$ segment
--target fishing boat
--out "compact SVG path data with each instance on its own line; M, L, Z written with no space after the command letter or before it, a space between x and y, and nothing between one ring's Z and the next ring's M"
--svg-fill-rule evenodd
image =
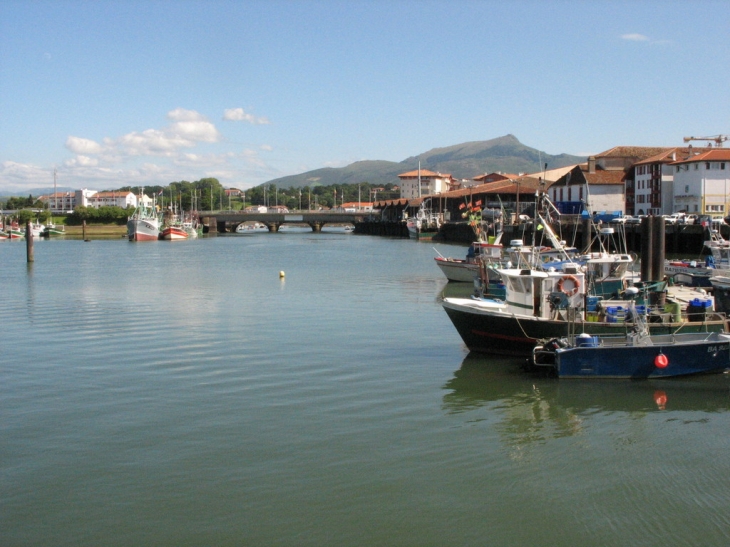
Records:
M472 296L468 298L442 298L442 305L465 344L471 351L511 355L529 356L539 340L563 337L573 330L593 335L623 335L634 326L625 319L625 311L630 303L650 306L649 330L652 335L676 333L680 328L684 332L725 332L726 326L725 317L712 311L712 300L700 319L693 321L686 315L689 304L694 298L708 300L705 291L683 288L681 296L675 296L665 282L643 283L626 274L633 259L630 255L598 253L588 255L584 263L579 259L565 261L558 270L549 263L537 267L535 258L522 267L495 269L504 284L504 299L491 296ZM550 238L554 248L560 249L561 245L542 214L537 214L536 220ZM612 285L602 285L609 279Z
M671 334L651 335L641 312L632 306L630 310L638 315L634 329L621 336L601 336L584 333L574 336L552 339L536 346L532 354L532 365L536 368L546 368L561 378L629 378L633 379L664 378L705 373L721 372L730 367L730 335L717 332L679 332Z
M53 223L49 223L45 228L40 235L43 237L55 237L67 235L66 234L64 225L57 225Z
M188 239L189 235L181 223L177 223L164 226L160 232L159 238L163 240L173 241L174 240L181 240Z
M627 322L625 311L631 302L638 302L642 305L650 305L649 298L640 298L638 289L632 286L622 293L623 299L603 299L597 296L589 298L585 291L585 274L576 266L560 272L531 269L497 269L505 285L505 298L501 299L490 297L442 298L442 306L469 350L477 352L523 356L529 356L539 340L565 337L571 329L593 335L624 335L633 327L630 318ZM673 334L681 329L682 332L724 332L726 327L725 317L712 309L712 303L705 307L701 317L691 317L686 314L692 309L678 299L667 297L664 304L650 306L649 330L652 335ZM646 287L654 294L665 292L665 283Z
M433 213L430 207L430 199L425 199L421 204L415 216L407 219L406 223L410 239L423 240L427 240L431 239L438 234L441 226L441 214Z
M25 239L26 235L26 228L19 226L17 222L13 222L5 231L9 239ZM35 222L30 225L32 238L36 239L40 238L45 229L45 225Z
M502 246L496 239L495 242L489 243L478 241L471 244L464 259L457 259L449 257L445 257L437 252L440 256L434 257L436 264L448 280L452 282L464 282L473 283L475 279L479 274L482 263L487 264L499 264L502 259Z
M160 232L160 221L155 207L146 204L143 198L145 194L141 193L138 206L133 213L128 219L127 226L127 233L129 241L139 241L158 240Z

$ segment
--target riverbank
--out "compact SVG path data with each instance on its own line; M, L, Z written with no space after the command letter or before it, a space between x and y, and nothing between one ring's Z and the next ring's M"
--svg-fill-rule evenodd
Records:
M85 228L86 239L105 239L120 238L126 236L127 230L126 225L87 225ZM82 238L84 235L84 226L65 226L65 231L66 237L77 238Z

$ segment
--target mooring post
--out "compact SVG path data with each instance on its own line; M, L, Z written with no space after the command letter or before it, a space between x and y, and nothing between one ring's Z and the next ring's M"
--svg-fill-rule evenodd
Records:
M33 236L31 224L30 219L26 223L26 238L27 258L27 262L30 263L34 262L34 257Z

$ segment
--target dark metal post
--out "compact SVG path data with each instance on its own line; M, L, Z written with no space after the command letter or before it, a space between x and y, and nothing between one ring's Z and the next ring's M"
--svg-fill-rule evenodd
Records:
M658 282L664 280L665 266L665 248L666 228L665 219L660 214L652 218L654 222L653 229L653 236L654 234L652 249L653 249L652 262L652 280Z
M648 216L643 218L641 224L641 263L640 268L641 280L646 283L652 281L652 268L653 254L652 250L653 228L652 217Z

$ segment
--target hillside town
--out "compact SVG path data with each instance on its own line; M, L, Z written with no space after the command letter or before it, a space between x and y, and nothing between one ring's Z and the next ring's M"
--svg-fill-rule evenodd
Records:
M371 189L368 200L345 200L342 190L330 206L314 201L315 209L374 213L389 221L402 220L414 215L426 203L439 214L441 222L458 221L464 203L479 203L481 209L501 209L509 212L515 222L532 208L536 189L545 190L561 214L579 214L583 211L606 212L629 221L646 215L665 216L669 223L691 223L703 216L718 219L725 218L730 210L730 150L722 147L728 136L718 135L711 137L686 137L687 146L668 147L618 146L589 157L583 163L550 169L545 165L543 171L532 173L512 173L496 172L477 174L469 180L419 167L399 175L392 187L398 198L378 199L379 188ZM141 191L138 195L131 190L101 191L81 189L74 191L52 192L38 198L52 214L68 214L78 207L94 208L117 207L124 209L151 206L162 194L150 196ZM237 198L246 212L288 212L287 208L279 203L246 201L246 192L236 188L225 188L224 192L229 204L232 197ZM311 195L304 209L312 210ZM703 146L693 146L694 140L705 141Z
M401 199L406 200L422 200L428 198L443 200L466 198L483 202L485 208L505 207L520 213L531 205L535 189L543 187L560 212L566 214L578 214L587 206L592 211L610 211L622 215L695 215L726 216L730 206L730 150L721 148L726 136L715 137L717 146L655 147L618 146L589 158L586 163L529 174L490 173L477 176L470 181L456 180L448 174L436 173L423 169L401 174ZM394 204L392 200L381 205Z

